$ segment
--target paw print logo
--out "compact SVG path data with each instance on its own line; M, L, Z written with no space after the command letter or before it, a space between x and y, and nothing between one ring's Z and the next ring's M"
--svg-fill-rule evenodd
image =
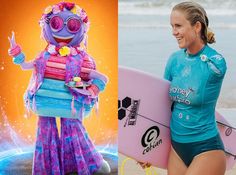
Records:
M128 108L130 107L132 103L132 99L129 97L125 97L124 99L120 100L118 100L118 119L121 120L124 118L125 118L126 114L126 112L127 108Z

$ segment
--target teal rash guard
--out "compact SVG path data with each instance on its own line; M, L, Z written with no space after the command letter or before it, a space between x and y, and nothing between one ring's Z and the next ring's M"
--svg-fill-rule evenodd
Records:
M222 83L226 70L227 69L225 59L213 49L206 44L197 54L192 55L187 53L186 49L182 49L171 55L167 63L164 75L164 78L171 82L169 93L171 99L174 103L170 125L171 131L171 136L172 140L182 143L186 143L206 140L217 135L218 131L215 119L215 108L217 100L219 96Z

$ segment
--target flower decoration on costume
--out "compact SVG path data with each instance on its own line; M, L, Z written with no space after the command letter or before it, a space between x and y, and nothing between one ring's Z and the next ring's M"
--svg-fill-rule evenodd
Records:
M50 53L52 55L68 56L70 55L74 56L78 55L82 50L83 52L83 48L79 47L80 46L76 47L72 47L64 46L62 47L58 46L58 47L52 44L49 44L46 49L48 53Z
M66 46L64 46L60 48L59 51L60 56L66 56L70 55L70 48Z
M52 11L53 9L53 14L57 14L61 12L60 8L58 7L60 6L54 5Z
M56 46L51 44L49 44L48 48L47 46L47 50L51 55L55 55L57 53L56 50Z
M60 3L52 6L48 6L45 10L42 16L40 22L40 26L42 27L46 21L46 23L48 23L51 15L53 14L57 14L65 10L71 11L74 14L78 16L82 20L84 25L85 25L85 31L86 33L89 29L89 22L88 17L86 13L82 8L77 5L73 4L75 3L66 2L62 2Z
M76 15L80 16L80 13L82 9L77 5L76 5L72 8L74 9L69 10L74 14L78 14Z
M48 13L52 12L52 6L48 6L45 10L44 13L46 14L50 14Z

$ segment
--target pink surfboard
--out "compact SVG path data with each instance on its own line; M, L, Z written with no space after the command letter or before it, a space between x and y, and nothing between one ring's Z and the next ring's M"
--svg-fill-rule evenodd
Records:
M171 114L171 102L168 95L169 87L169 82L146 73L132 69L121 67L119 67L119 89L118 112L118 121L119 129L118 127L119 152L138 161L151 163L154 166L165 169L167 168L168 156L171 144L170 139L170 132L169 125ZM224 143L227 154L227 169L231 169L236 162L236 131L224 117L218 113L216 113L216 117L220 124L218 124L220 134Z

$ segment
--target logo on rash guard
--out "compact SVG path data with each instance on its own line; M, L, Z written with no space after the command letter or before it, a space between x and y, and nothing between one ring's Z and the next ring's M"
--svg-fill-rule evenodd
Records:
M187 99L191 92L192 93L194 90L192 88L184 89L177 87L171 87L169 91L169 93L172 93L171 97L170 97L172 101L176 101L180 103L184 103L189 105L191 104L190 100ZM176 95L174 96L173 94L179 94L182 96Z

